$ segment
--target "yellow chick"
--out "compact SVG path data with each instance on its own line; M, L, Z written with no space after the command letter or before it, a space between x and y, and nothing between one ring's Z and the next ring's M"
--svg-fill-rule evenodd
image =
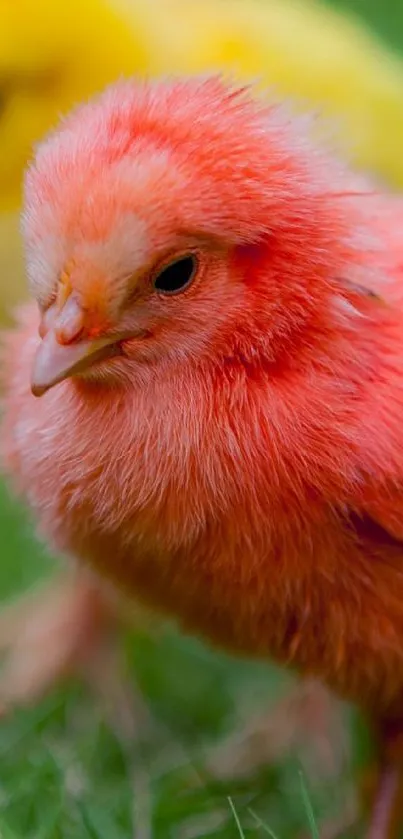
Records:
M357 22L311 0L115 0L69 0L64 4L49 0L0 0L0 321L10 307L26 293L17 215L21 201L22 173L33 146L62 114L119 75L201 72L220 68L240 77L256 79L275 96L292 97L300 109L316 108L332 119L331 130L340 148L363 170L369 170L398 187L403 186L403 63L389 52Z

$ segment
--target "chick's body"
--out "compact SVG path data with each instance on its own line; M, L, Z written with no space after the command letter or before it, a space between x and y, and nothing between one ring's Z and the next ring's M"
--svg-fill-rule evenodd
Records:
M26 378L36 349L37 317L32 312L28 324L11 347L20 358L5 438L12 454L8 468L19 476L38 517L43 534L58 549L88 562L129 594L179 621L183 627L233 651L274 658L308 673L319 675L344 695L381 710L401 705L403 689L402 632L402 548L392 540L361 527L359 544L343 518L343 504L351 499L348 482L361 479L359 453L352 464L352 449L361 449L362 460L377 439L369 440L383 394L376 387L372 400L364 392L357 406L357 391L366 386L342 377L306 389L303 376L293 384L300 399L297 413L281 404L287 377L272 382L272 371L223 369L217 379L206 370L192 385L191 393L179 376L157 384L159 389L118 396L113 391L84 398L56 390L33 409ZM365 415L362 421L350 421L357 410ZM308 437L313 450L309 461L305 446ZM100 428L100 438L94 441L94 428ZM318 482L325 490L318 498ZM290 434L283 452L282 440ZM21 339L26 343L21 358Z
M177 376L144 393L141 388L131 395L91 393L86 399L57 389L33 409L27 376L36 348L37 316L32 311L26 326L10 345L14 360L19 353L19 370L13 372L13 397L5 431L9 470L17 475L40 522L41 532L58 550L75 555L144 603L179 621L184 628L232 651L276 659L323 678L343 695L385 712L402 703L403 665L401 649L403 580L401 547L363 527L359 544L340 510L349 497L349 481L359 480L360 456L353 466L351 450L375 446L368 440L381 395L377 389L372 400L364 393L357 407L357 391L365 386L338 378L312 390L301 381L293 382L300 397L298 414L281 404L286 380L272 381L272 371L222 370L218 379L205 370L190 388ZM350 421L358 406L364 421ZM312 446L311 459L305 449L308 436ZM325 498L318 496L318 484L322 484ZM289 433L285 452L281 443Z

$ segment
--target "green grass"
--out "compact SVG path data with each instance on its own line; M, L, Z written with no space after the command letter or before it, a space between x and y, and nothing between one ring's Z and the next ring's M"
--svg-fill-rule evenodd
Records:
M285 684L284 677L273 668L234 661L206 650L201 644L168 631L156 640L144 633L133 633L125 639L129 673L136 676L153 722L139 741L122 743L107 722L95 698L79 682L65 685L34 707L16 712L0 724L0 839L131 839L200 839L206 837L229 839L270 836L275 839L294 839L303 829L314 839L320 835L320 824L325 815L338 815L343 805L348 773L364 760L367 747L365 730L354 719L351 731L353 761L338 778L309 783L295 753L241 781L218 782L206 772L204 756L237 722L240 707L244 713L273 701ZM54 563L34 541L25 515L10 499L0 483L0 530L2 537L0 572L0 596L5 600L50 573ZM336 7L350 7L363 16L396 50L403 48L403 4L398 0L333 0ZM151 835L146 832L147 819L140 811L146 804L151 816Z

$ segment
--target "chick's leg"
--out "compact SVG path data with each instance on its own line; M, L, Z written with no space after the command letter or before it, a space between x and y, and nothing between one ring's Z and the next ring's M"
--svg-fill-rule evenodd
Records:
M323 685L313 679L298 683L286 696L272 707L251 716L245 725L240 725L235 732L215 750L209 761L209 769L215 775L222 778L248 774L268 764L283 759L287 753L298 752L306 771L314 783L325 777L329 779L339 775L348 754L348 744L342 711L340 705Z
M401 834L401 829L403 826L403 777L401 771L396 767L384 767L380 775L375 797L370 821L370 825L365 839L398 839Z
M376 735L378 743L379 759L379 764L371 798L369 827L365 839L398 839L403 833L403 720L389 720L376 725Z
M0 713L5 714L12 706L29 704L38 700L61 680L77 673L93 687L104 703L110 705L121 694L125 678L120 652L118 635L120 610L116 601L89 572L81 569L75 569L64 572L6 607L0 613L0 649L4 660L0 680Z

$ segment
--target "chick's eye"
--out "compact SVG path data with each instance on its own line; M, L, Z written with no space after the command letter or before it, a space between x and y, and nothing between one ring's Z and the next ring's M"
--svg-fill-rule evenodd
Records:
M186 289L190 284L194 278L197 268L197 260L194 255L188 254L172 262L161 270L155 277L153 283L155 290L163 294L168 295L176 294Z

